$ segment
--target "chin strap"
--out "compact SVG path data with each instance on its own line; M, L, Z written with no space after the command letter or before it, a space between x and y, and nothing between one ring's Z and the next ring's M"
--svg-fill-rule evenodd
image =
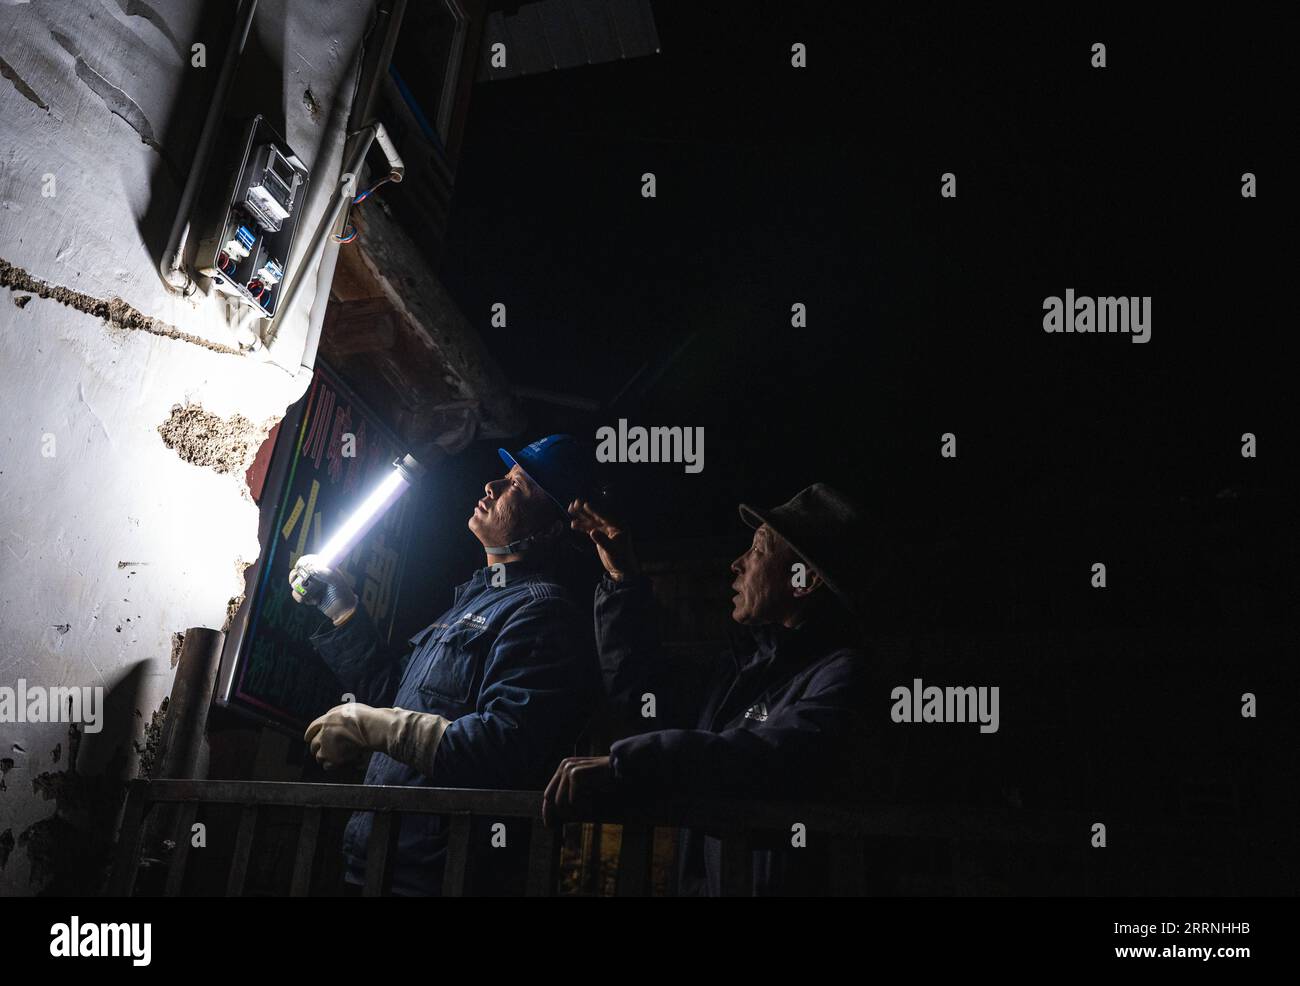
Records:
M548 540L556 535L561 527L561 522L557 521L542 531L511 542L503 546L484 546L484 551L490 555L505 555L518 553L526 551L539 541Z

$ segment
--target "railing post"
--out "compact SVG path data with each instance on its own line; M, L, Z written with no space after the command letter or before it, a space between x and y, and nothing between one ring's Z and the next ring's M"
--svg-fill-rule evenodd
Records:
M641 824L623 824L620 844L619 866L616 885L616 896L649 896L649 879L653 850L653 827Z
M249 861L251 853L259 810L259 804L244 804L241 813L232 862L227 885L227 896L241 896L244 891Z
M721 892L723 896L753 896L753 858L748 839L742 831L727 835L722 841L722 857Z
M379 811L374 813L374 820L367 846L367 858L363 896L382 896L391 891L393 872L397 851L397 842L401 825L400 813L393 811Z
M147 793L148 781L136 780L129 784L122 824L120 828L114 863L106 895L117 897L130 897L133 892L140 862L145 814L148 808Z
M597 896L603 891L603 883L601 877L602 822L596 821L582 824L583 836L580 840L579 876L582 891Z
M453 814L446 852L442 893L443 897L459 897L464 895L470 859L470 843L472 827L472 815L465 813Z
M167 878L164 895L170 897L179 896L183 886L186 866L191 845L191 830L197 815L198 802L187 802L180 807L176 814L174 825L175 845L169 860Z
M322 808L308 806L304 809L300 829L290 893L294 897L306 896L310 891L311 878L322 816Z
M555 896L558 876L559 851L562 840L563 829L554 830L544 825L541 819L533 819L530 843L526 892L526 896Z

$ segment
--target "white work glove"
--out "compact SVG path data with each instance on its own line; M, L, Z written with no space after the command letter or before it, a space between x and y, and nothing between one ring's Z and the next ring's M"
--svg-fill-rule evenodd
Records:
M318 556L311 554L301 556L289 575L293 599L297 602L315 606L337 626L341 626L354 613L357 603L357 597L340 572L318 563ZM303 583L300 590L299 583Z
M381 752L426 774L431 773L434 755L450 720L438 715L395 708L375 708L359 703L348 703L335 707L308 725L304 738L316 760L326 768L362 762L371 752Z

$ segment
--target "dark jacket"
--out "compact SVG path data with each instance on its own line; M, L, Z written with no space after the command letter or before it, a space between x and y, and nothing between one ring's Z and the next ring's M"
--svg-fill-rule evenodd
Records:
M559 761L570 754L600 692L597 671L579 608L547 571L526 561L505 563L505 586L492 586L493 568L481 569L456 589L453 607L410 640L407 652L382 647L372 622L361 605L345 625L312 636L312 643L340 681L361 703L438 714L452 721L441 738L429 775L380 753L372 754L365 777L365 784L523 790L542 790ZM448 832L438 816L403 813L393 883L395 894L438 894L440 890ZM475 833L474 884L490 892L508 891L521 873L529 831L508 821L506 850L492 849L485 831ZM346 826L343 847L350 882L362 881L373 813L357 812Z
M849 626L825 611L798 628L759 627L750 653L686 665L672 660L659 649L654 601L648 580L643 577L616 583L606 577L596 589L595 608L597 646L607 693L615 707L637 716L647 707L646 693L654 695L656 717L639 719L641 729L655 729L614 742L610 750L614 774L640 796L666 799L727 798L831 804L862 800L883 789L887 774L880 752L869 738L888 718L888 690L882 691L866 655L853 644ZM791 848L789 826L772 848L753 852L754 893L760 894L825 892L827 855L810 835L808 848ZM721 845L718 839L684 831L679 846L679 893L720 893Z

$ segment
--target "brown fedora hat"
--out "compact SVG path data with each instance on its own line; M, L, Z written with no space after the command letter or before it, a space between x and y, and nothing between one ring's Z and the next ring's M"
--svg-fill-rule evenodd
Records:
M840 491L824 483L813 483L782 505L764 510L743 503L739 505L740 516L747 525L755 529L764 523L788 543L850 610L855 610L883 574L886 547L877 527L869 521L860 508Z

